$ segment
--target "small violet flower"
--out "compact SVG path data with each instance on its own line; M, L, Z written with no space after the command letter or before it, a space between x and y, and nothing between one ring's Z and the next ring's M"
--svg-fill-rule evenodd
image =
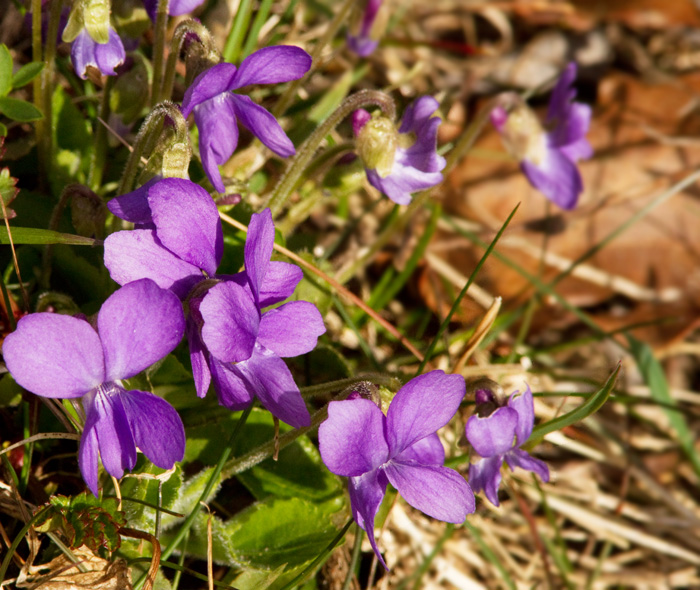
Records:
M543 129L534 113L525 104L515 107L509 114L503 107L496 107L491 114L492 123L499 132L508 150L520 161L521 169L533 187L543 193L545 197L563 209L568 210L575 208L583 188L582 178L576 164L581 159L588 159L592 154L592 149L585 136L590 126L591 110L589 106L575 101L576 91L572 86L576 76L577 68L575 63L570 63L563 72L552 92Z
M349 492L353 517L359 526L367 532L371 544L382 565L386 566L374 539L374 520L385 493L387 484L391 483L410 505L434 518L453 523L462 523L475 507L474 496L468 483L454 470L444 467L444 450L436 432L454 416L465 393L465 381L460 375L447 375L437 370L412 379L402 387L391 402L386 417L374 402L363 398L331 402L328 407L328 419L320 425L318 436L322 459L331 472L349 478Z
M218 166L225 163L234 152L238 142L238 120L275 153L283 157L295 154L295 148L274 117L262 107L256 104L247 96L230 92L248 85L280 83L301 78L311 67L311 57L302 49L292 46L275 46L261 49L248 56L237 69L233 64L223 63L215 65L197 76L185 93L182 106L183 115L187 118L192 111L199 131L200 155L205 172L216 190L222 194L225 190Z
M171 352L183 337L185 322L180 302L173 294L160 288L151 280L145 279L125 285L106 300L97 316L97 331L84 319L51 313L35 313L19 320L16 331L6 337L3 346L4 359L10 372L22 387L40 396L52 398L82 398L86 419L79 451L79 466L84 479L92 493L98 495L98 454L108 474L118 478L135 465L137 447L158 467L168 469L184 457L185 441L184 427L176 411L164 400L148 392L126 389L121 380L133 377Z
M320 313L310 302L290 302L263 313L264 308L282 302L291 295L302 276L301 270L292 264L270 260L274 239L274 226L269 209L252 216L244 251L245 271L233 275L216 276L223 251L223 240L218 211L210 195L201 187L187 180L169 178L155 182L147 190L114 199L109 203L110 210L118 216L143 225L144 229L113 233L105 242L105 264L116 282L122 284L147 276L187 301L188 312L186 328L197 395L203 398L212 382L222 405L234 410L246 408L256 395L263 405L277 417L295 427L310 425L309 413L291 374L282 358L297 356L311 351L325 328Z
M372 36L372 29L383 0L366 0L366 5L357 29L356 34L348 33L347 38L347 43L350 50L362 57L366 57L373 53L379 42Z
M204 2L204 0L170 0L168 4L168 14L171 16L179 16L190 13ZM157 14L158 4L158 0L143 0L144 7L151 20L155 22Z
M116 75L115 68L124 63L126 55L122 41L114 29L109 27L109 40L105 43L99 43L92 39L87 30L83 28L72 43L71 50L71 61L75 71L82 79L87 79L87 66L92 66L100 70L103 75L112 76Z
M549 471L547 465L542 461L532 457L520 447L526 443L532 432L534 423L534 407L532 393L528 385L524 392L515 391L510 397L505 405L501 405L492 392L487 389L481 389L476 392L476 413L469 418L466 425L466 437L474 449L482 458L477 462L469 466L469 482L475 493L484 490L486 496L493 505L499 506L498 489L501 479L501 469L504 459L512 470L518 467L534 472L546 483L549 479Z
M393 122L382 116L372 118L367 111L361 109L353 113L353 130L357 140L358 153L364 164L369 182L397 204L406 205L412 201L411 193L432 187L443 181L442 171L446 164L445 159L436 153L437 130L441 121L439 117L433 116L439 105L435 99L429 96L423 96L407 107L398 131Z

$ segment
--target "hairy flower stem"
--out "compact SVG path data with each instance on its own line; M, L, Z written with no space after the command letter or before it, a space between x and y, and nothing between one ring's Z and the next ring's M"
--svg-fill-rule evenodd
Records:
M151 103L152 107L159 103L163 97L163 66L165 43L165 39L167 31L167 25L169 6L169 0L158 0L157 8L156 21L154 27L153 69L153 79L151 97Z
M387 223L382 231L365 253L354 261L351 265L344 269L335 277L340 283L344 284L370 263L379 251L381 251L400 230L405 227L417 211L422 208L427 200L440 185L435 187L418 193L402 215L394 217ZM443 172L444 178L473 146L480 133L488 122L491 111L497 106L507 107L512 104L514 94L510 93L505 93L495 97L484 106L466 130L455 147L450 152L447 158L447 163Z
M309 70L302 78L292 81L280 98L271 113L277 118L281 117L286 111L293 101L298 89L302 83L306 81L315 71L317 67L321 53L334 37L341 26L345 23L347 15L350 10L357 2L357 0L346 0L337 14L328 26L324 35L314 47L311 53L312 60L312 64Z
M107 122L111 111L110 104L110 96L112 88L114 84L114 80L111 76L106 79L102 92L102 98L100 104L100 112L94 133L94 142L93 153L87 183L90 188L96 192L99 191L102 181L108 144L107 139Z
M324 121L318 126L299 149L296 155L290 162L285 172L282 176L265 206L270 208L274 217L280 210L293 191L296 184L310 162L324 138L346 117L359 108L374 105L379 106L386 117L393 121L396 115L396 108L393 99L388 95L382 92L374 90L362 90L346 98L336 110Z
M378 385L382 385L394 390L398 390L401 386L401 382L397 379L381 373L369 373L358 376L334 381L326 383L300 388L302 397L306 398L324 395L346 389L358 383L370 381Z
M175 127L175 133L179 141L189 142L187 124L179 108L173 102L165 101L155 106L142 125L133 146L117 190L117 195L121 195L130 191L133 185L141 158L146 154L151 154L162 132L163 126L167 121Z

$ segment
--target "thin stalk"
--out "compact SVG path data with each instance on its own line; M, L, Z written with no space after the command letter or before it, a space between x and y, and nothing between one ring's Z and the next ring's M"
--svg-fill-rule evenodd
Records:
M323 36L314 47L311 53L312 60L312 64L308 72L301 78L291 82L277 103L272 111L273 115L277 118L281 117L286 111L293 101L299 87L316 70L321 53L333 38L339 29L343 25L349 11L357 2L357 0L346 0L339 11L329 25Z
M244 34L248 27L252 13L252 0L242 0L239 5L236 15L232 23L232 27L227 37L223 53L225 61L231 63L238 61L240 55Z
M57 231L61 217L70 198L73 193L75 185L68 185L62 192L57 203L54 208L48 226L49 231ZM42 260L42 269L40 279L40 283L43 289L50 289L51 261L53 252L54 244L47 244L44 250Z
M315 129L300 148L295 156L289 163L284 173L272 193L265 206L270 208L274 217L280 210L292 192L298 180L304 172L324 138L347 116L356 110L365 106L376 105L380 107L385 115L393 121L396 114L396 108L393 99L388 95L382 92L374 90L361 90L345 99L335 111Z
M208 482L200 497L200 499L187 517L185 521L179 528L174 538L162 552L162 559L167 559L185 538L194 523L196 517L199 512L201 502L206 502L211 492L215 486L229 457L232 452L234 444L252 410L254 404L251 404L242 414L237 423L226 445L223 450ZM144 577L135 584L136 589L140 588L144 581Z
M364 535L364 531L356 524L354 528L355 530L355 537L351 559L346 577L343 585L342 590L349 590L353 580L357 573L362 542Z
M41 518L42 518L47 511L53 507L48 505L36 513L23 527L13 541L12 545L9 547L7 552L0 567L0 580L4 580L6 579L5 575L11 561L12 557L15 553L19 545L32 526Z
M171 100L176 70L177 62L182 51L184 43L190 33L194 33L206 47L213 50L213 42L209 31L200 23L192 19L188 19L178 24L171 39L170 50L166 64L162 87L160 93L160 100Z
M97 127L94 133L94 143L92 160L91 161L87 184L93 191L98 192L102 182L108 144L107 139L107 130L106 125L99 121L96 122ZM102 98L100 104L100 109L99 118L104 122L108 121L110 112L110 96L114 81L113 76L108 76L102 91Z
M4 277L0 274L0 289L2 292L3 300L5 307L7 311L8 321L10 325L10 331L13 332L16 328L16 319L15 319L11 300L4 281Z
M272 0L262 0L254 18L253 23L249 31L240 57L244 59L254 51L257 45L258 36L270 12L272 5Z
M392 389L396 390L402 385L396 378L390 377L383 373L367 373L359 376L334 381L317 385L302 387L300 389L302 396L306 398L345 390L355 384L367 381L372 381L373 383L383 385Z
M43 61L42 48L41 39L42 41L42 0L31 0L32 20L32 58L34 62L39 62ZM45 135L50 132L51 127L45 117L35 122L35 129L38 152L40 182L43 183L48 180L48 164L46 160L48 154L45 149L44 145L45 141ZM42 76L37 76L33 82L33 100L36 107L42 112Z
M151 106L153 107L160 102L163 88L163 65L169 6L169 0L158 0L157 8L156 21L154 27L153 69L153 77L151 97Z

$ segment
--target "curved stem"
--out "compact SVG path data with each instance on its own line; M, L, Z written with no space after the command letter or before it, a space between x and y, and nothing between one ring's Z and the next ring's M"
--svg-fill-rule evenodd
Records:
M195 34L201 43L211 45L211 37L209 31L200 23L192 19L188 19L178 24L171 39L170 50L166 64L162 87L160 94L161 100L171 100L177 63L188 35Z
M154 32L155 36L153 54L153 79L151 97L151 105L154 106L160 101L163 94L163 64L165 44L165 39L167 31L167 23L169 8L169 0L158 0L156 20L154 27Z
M388 95L380 91L372 90L361 90L345 99L337 109L324 121L313 132L299 149L296 155L290 162L285 172L280 179L265 206L271 209L273 217L277 214L293 190L296 183L303 173L324 138L347 116L356 110L365 106L375 105L380 107L385 115L393 121L396 114L396 108L393 99Z
M96 123L97 127L94 133L94 144L92 160L91 161L87 185L97 193L101 184L108 145L107 138L107 129L106 125L111 111L110 104L110 96L112 88L114 84L114 79L111 75L106 81L102 91L102 98L100 104L100 113L98 121Z

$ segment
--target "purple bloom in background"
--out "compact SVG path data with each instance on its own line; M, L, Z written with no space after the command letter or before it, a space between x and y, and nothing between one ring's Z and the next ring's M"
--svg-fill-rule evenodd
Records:
M238 120L264 144L282 158L295 154L295 148L274 117L262 107L256 104L247 96L230 92L248 85L280 83L301 78L311 66L311 57L302 49L292 46L275 46L261 49L248 56L237 69L233 64L220 63L201 73L188 88L183 99L182 110L185 117L194 111L195 121L199 131L200 156L207 176L216 190L223 193L225 189L218 166L225 163L234 152L238 142Z
M361 22L357 34L348 33L347 38L347 43L350 50L362 57L367 57L375 50L378 44L377 40L371 37L372 28L383 0L367 0Z
M432 187L443 181L441 170L447 165L445 159L436 153L437 130L441 121L439 117L433 116L439 105L433 97L423 96L407 107L397 134L393 123L384 117L371 118L365 110L358 110L353 115L353 130L357 137L358 151L365 166L368 179L370 183L397 204L406 205L412 201L411 193Z
M375 403L366 399L352 399L330 402L328 409L328 418L319 428L319 443L322 459L331 472L349 478L349 492L353 517L359 526L367 532L371 544L382 565L387 568L374 539L374 520L385 493L387 484L391 483L409 504L434 518L453 523L462 523L468 514L475 510L474 496L468 483L454 470L444 467L444 450L436 432L454 416L465 393L465 381L460 375L446 375L441 371L433 371L411 380L401 388L390 404L386 417Z
M100 70L102 74L109 76L116 75L115 68L123 63L126 56L124 47L120 38L114 29L109 27L109 40L102 45L93 40L86 29L82 29L71 45L71 61L76 72L82 79L87 79L87 67L92 66Z
M521 168L531 185L543 193L545 197L563 209L570 210L574 208L583 189L582 179L576 164L581 159L588 159L592 154L592 149L585 136L590 126L591 110L588 105L574 102L576 92L573 86L577 71L576 64L572 62L565 69L553 89L543 130L532 111L525 104L508 113L500 106L491 113L492 122L502 136L507 147L520 162Z
M486 389L477 391L476 398L477 413L470 417L466 425L466 436L473 449L483 458L469 467L469 483L475 492L483 491L493 505L499 506L498 489L501 479L501 467L504 460L513 471L516 466L536 473L546 483L549 479L549 471L547 465L542 461L532 457L519 447L525 444L532 432L534 423L534 407L531 389L527 386L523 393L516 391L510 397L505 406L500 405L491 391Z
M130 216L133 221L153 224L153 228L116 232L105 240L105 264L115 282L122 284L147 276L187 301L189 311L186 328L197 394L202 398L213 381L221 405L236 410L244 408L257 396L263 405L279 418L296 427L308 425L310 418L298 388L282 358L303 354L315 348L318 336L326 332L321 316L313 304L306 302L291 302L263 313L261 309L281 302L291 295L302 277L301 269L292 264L270 260L274 239L274 227L269 209L252 217L245 246L245 271L232 276L216 276L223 251L223 240L218 211L210 195L201 187L187 180L168 177L155 183L141 196L110 206L113 212Z
M171 16L178 16L190 13L204 2L204 0L170 0L168 7L168 14ZM157 14L158 0L142 0L150 19L155 22Z
M98 314L96 331L87 321L75 317L50 313L35 313L20 319L16 331L7 336L3 345L3 353L9 371L21 386L37 395L53 398L83 398L86 420L79 451L79 464L82 475L93 494L98 495L98 453L107 473L121 479L125 470L134 468L137 459L136 446L158 467L168 469L184 457L185 441L184 429L178 413L164 400L148 392L125 389L120 380L131 378L164 357L176 347L184 334L185 322L179 300L171 293L158 287L152 280L144 279L122 287L107 299Z

